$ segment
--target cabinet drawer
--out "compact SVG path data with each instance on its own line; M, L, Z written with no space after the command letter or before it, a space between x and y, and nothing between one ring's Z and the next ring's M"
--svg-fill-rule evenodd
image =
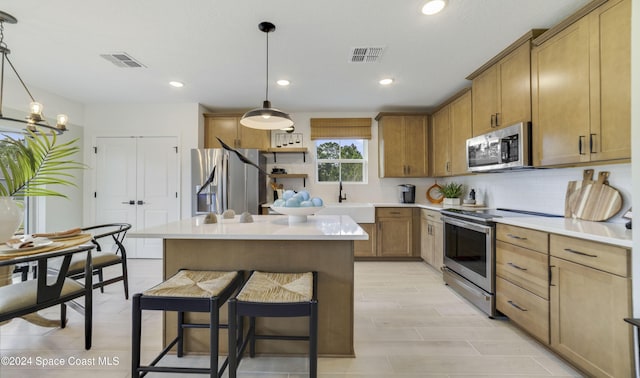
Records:
M496 274L501 277L545 299L549 299L549 284L548 255L500 241L497 241L496 248Z
M405 207L406 208L398 207L399 208L391 207L387 208L383 207L381 208L376 208L376 217L411 217L412 215L413 208Z
M497 276L496 281L496 308L521 327L546 344L550 343L549 328L549 303L548 301L517 286Z
M548 233L504 224L497 224L496 239L500 240L523 247L546 253L548 252Z
M630 267L629 254L627 249L606 244L591 241L558 235L551 235L550 242L550 251L551 255L557 257L593 268L611 273L624 277L630 276L629 267Z
M421 212L422 217L428 220L436 222L442 222L441 219L441 215L439 211L434 210L422 209Z

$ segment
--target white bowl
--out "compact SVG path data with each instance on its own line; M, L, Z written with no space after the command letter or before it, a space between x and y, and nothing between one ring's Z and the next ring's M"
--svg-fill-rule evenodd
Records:
M325 206L305 207L279 207L271 206L271 209L281 214L288 215L290 222L306 222L307 218L306 219L307 215L311 215L316 213L321 210Z

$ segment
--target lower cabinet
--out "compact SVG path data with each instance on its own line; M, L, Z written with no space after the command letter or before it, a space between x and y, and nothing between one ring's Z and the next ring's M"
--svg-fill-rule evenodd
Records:
M376 241L377 257L415 257L419 252L419 237L414 241L414 235L418 236L420 224L416 218L415 222L413 217L417 218L417 208L389 207L380 207L376 209L376 220L377 230Z
M631 251L625 248L592 241L523 228L498 224L496 234L496 308L533 336L548 345L557 353L590 376L603 377L634 377L633 336L633 327L622 319L632 317L630 259Z
M376 223L362 223L358 225L369 235L369 240L358 240L354 241L354 257L375 257L377 252L376 249Z
M496 232L496 308L514 322L544 343L549 345L549 273L548 234L544 232L506 225L498 224Z
M551 348L592 376L605 377L634 377L633 348L633 329L622 319L632 317L631 298L631 280L629 272L629 261L630 251L619 247L551 234L550 243L551 288L550 300Z
M420 247L422 259L430 265L439 270L444 265L443 260L443 225L439 211L423 209L421 211L421 245Z

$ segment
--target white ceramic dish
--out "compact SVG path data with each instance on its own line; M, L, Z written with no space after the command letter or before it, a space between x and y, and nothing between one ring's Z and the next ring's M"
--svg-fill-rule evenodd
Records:
M308 216L316 213L320 211L324 206L307 207L277 207L271 206L271 209L281 214L288 215L290 222L306 222Z

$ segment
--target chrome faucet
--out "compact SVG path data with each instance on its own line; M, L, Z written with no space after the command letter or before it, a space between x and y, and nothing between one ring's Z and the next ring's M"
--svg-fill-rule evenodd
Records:
M338 202L341 203L347 199L346 194L346 192L343 196L342 191L343 189L342 182L341 180L339 183L339 191Z

